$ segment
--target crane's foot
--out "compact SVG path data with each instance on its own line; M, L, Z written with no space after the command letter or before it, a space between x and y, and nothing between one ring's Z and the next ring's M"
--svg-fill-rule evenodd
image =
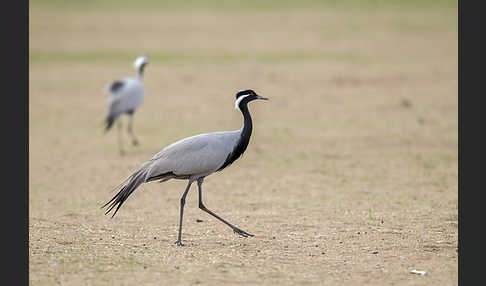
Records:
M134 139L132 142L132 143L134 146L138 146L139 144L138 140Z
M234 229L233 227L233 231L238 234L244 237L248 237L249 236L253 237L255 235L251 234L250 234L240 229L235 227Z
M175 242L176 245L181 247L184 246L184 245L181 240L179 240Z

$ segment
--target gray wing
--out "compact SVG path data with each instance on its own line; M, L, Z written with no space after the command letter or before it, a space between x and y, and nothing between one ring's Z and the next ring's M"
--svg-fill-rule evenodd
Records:
M203 134L189 137L174 143L163 149L151 159L152 163L148 168L147 179L171 172L178 176L194 175L209 174L217 170L225 161L228 156L232 151L240 135L240 131L230 131L226 132L219 132Z
M144 94L144 89L141 83L138 79L132 78L127 78L111 83L107 89L109 90L110 94L108 105L108 114L111 116L116 116L121 113L129 111L134 110L139 107L143 100Z

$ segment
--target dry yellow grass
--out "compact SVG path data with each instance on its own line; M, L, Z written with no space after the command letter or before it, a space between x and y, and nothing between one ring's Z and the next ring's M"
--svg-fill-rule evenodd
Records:
M139 10L101 11L67 10L63 13L35 6L31 9L29 127L29 277L31 285L307 285L457 285L458 116L457 107L457 9L367 9L292 9L237 12ZM208 177L204 186L206 206L256 237L245 239L234 235L229 228L197 208L197 193L194 185L186 202L183 233L185 248L176 247L180 197L186 184L183 180L143 185L130 197L113 220L104 215L99 206L113 196L109 191L138 166L166 145L184 137L204 132L239 129L242 117L233 107L235 91L251 87L271 101L250 103L255 128L246 154L226 170ZM134 74L131 63L139 52L147 52L151 60L144 78L148 97L136 114L134 128L142 145L133 148L126 137L127 156L118 156L115 130L103 135L102 128L106 99L101 90L108 81ZM411 269L427 270L427 276L410 274Z

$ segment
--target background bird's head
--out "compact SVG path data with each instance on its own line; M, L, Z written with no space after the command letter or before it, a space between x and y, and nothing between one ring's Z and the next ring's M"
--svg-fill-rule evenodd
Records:
M235 109L241 109L240 106L240 105L245 104L253 100L259 99L264 100L268 100L268 98L258 95L256 92L250 89L246 89L248 90L241 90L238 92L236 94Z
M137 71L143 71L143 69L148 63L148 57L145 55L144 55L137 57L137 58L134 62L134 66Z

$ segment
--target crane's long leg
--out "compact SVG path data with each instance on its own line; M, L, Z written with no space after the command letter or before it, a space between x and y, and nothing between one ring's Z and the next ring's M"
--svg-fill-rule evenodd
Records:
M132 124L133 122L133 112L129 114L129 122L127 132L131 135L132 139L132 143L135 147L136 146L138 145L138 141L133 132Z
M253 236L255 235L251 234L250 234L246 232L231 224L222 218L217 215L213 212L205 207L202 200L202 185L204 178L199 178L197 181L198 185L199 199L199 208L213 216L227 225L233 229L233 231L244 237Z
M185 199L188 192L193 181L191 180L189 180L188 184L185 191L182 196L180 202L180 221L179 228L178 239L175 243L179 246L183 246L183 244L181 240L182 229L183 215L183 211L185 203Z
M122 132L122 124L120 119L119 117L118 124L118 135L119 151L122 156L125 154L123 147Z

